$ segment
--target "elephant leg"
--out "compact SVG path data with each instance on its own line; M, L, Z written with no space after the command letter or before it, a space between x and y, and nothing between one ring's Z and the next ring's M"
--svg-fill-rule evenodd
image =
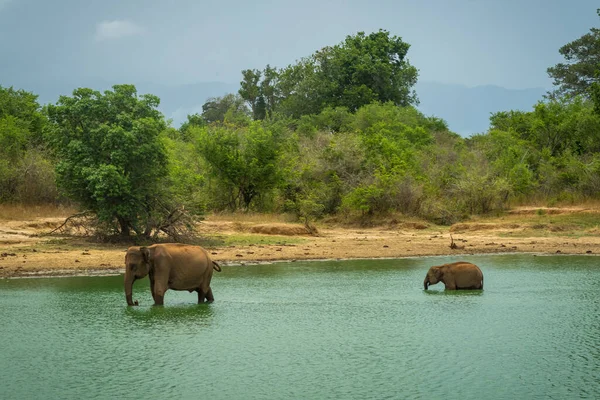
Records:
M212 291L212 290L209 286L209 288L206 295L207 302L211 303L214 302L214 297Z
M155 303L156 303L155 285L155 281L153 276L151 274L150 279L150 287L152 296Z
M197 288L198 296L198 304L202 304L204 302L205 296L206 296L204 292L201 288Z
M153 304L156 306L160 306L164 305L164 295L166 291L166 287L163 285L161 285L159 281L155 281L154 286L153 284L154 289L153 294L155 303Z
M155 297L155 301L154 305L157 306L163 306L164 304L164 295L156 295Z
M448 283L450 284L445 284L445 289L448 290L455 290L457 289L455 284L453 283Z

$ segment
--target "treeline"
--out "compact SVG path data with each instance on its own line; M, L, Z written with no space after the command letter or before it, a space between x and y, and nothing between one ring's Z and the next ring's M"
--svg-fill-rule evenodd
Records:
M413 88L418 72L405 58L410 45L384 31L368 34L360 33L282 69L244 70L239 93L207 100L201 114L191 115L179 129L169 126L157 108L160 99L151 95L138 95L133 85L118 85L103 93L89 89L79 89L42 108L33 93L0 87L0 201L26 204L71 201L94 215L100 228L108 234L153 236L161 232L173 235L193 223L193 217L218 210L293 213L308 225L316 219L332 215L358 220L396 213L422 218L446 225L474 215L498 212L515 203L572 203L598 198L600 191L600 115L594 103L596 75L587 80L580 65L591 58L569 52L569 63L548 69L559 89L535 105L531 112L503 111L491 115L489 131L466 139L450 131L442 119L423 115L414 106L419 103ZM591 51L599 51L600 35L593 28L585 38ZM573 87L574 77L581 78L576 91ZM580 43L572 46L584 52Z

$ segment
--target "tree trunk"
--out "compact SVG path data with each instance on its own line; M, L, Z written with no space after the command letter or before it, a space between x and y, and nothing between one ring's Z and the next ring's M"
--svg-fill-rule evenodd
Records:
M125 219L121 217L117 217L120 228L120 232L121 236L128 237L131 235L131 231L129 223Z

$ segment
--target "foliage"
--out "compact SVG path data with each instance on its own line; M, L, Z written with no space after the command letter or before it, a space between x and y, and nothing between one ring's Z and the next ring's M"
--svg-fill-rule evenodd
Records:
M156 233L173 212L175 207L165 198L165 177L167 173L167 154L159 136L166 127L163 116L157 109L160 100L152 95L138 96L134 85L114 85L112 91L101 92L83 88L75 90L72 96L61 96L57 104L48 106L48 113L52 126L49 139L59 159L56 169L58 186L72 199L96 214L100 223L108 227L109 231L128 236L132 230L141 236Z
M259 83L261 76L261 70L246 70L242 71L243 79L240 83L239 95L248 102L254 119L264 119L265 115L264 97L262 97L261 90Z
M206 167L204 160L197 155L193 137L188 140L180 140L163 135L162 140L166 150L168 163L167 165L168 171L167 177L168 181L166 185L168 192L167 196L177 204L182 204L189 213L198 217L202 217L205 212L209 199L207 192L207 184L205 175Z
M192 139L190 128L195 127L204 127L207 123L203 116L201 114L195 113L196 114L187 115L187 120L180 126L179 131L181 135L181 139L187 142L191 141Z
M32 145L38 145L42 143L42 135L46 120L37 101L37 95L23 90L15 90L13 87L5 88L0 85L0 120L8 117L12 117L17 120L22 134L22 139L28 142Z
M220 180L226 190L227 198L227 206L233 210L240 208L249 209L257 197L265 195L280 184L282 178L279 166L283 138L281 130L274 126L270 126L257 122L252 122L246 127L231 125L214 125L197 131L197 142L198 150L210 167L213 176Z
M594 107L594 112L599 115L600 115L600 83L598 82L593 82L590 86L590 97L593 103Z
M248 69L242 71L243 80L240 83L240 88L238 93L249 105L253 119L258 120L262 120L268 117L272 117L275 108L279 100L279 90L277 86L279 78L279 74L276 68L267 65L263 71L255 69L253 70Z
M208 99L202 107L203 108L202 117L206 123L220 122L224 122L227 117L231 120L231 119L246 121L249 116L249 111L245 105L243 99L238 95L228 94L224 96ZM194 117L188 117L188 121L195 121ZM193 125L197 126L202 125L194 122Z
M507 199L510 194L511 188L508 182L502 178L480 173L480 171L471 171L455 184L452 193L458 200L470 215L479 214L486 214L496 210L501 210Z
M491 114L489 131L466 139L450 131L444 119L424 115L413 106L418 101L413 89L418 73L407 61L408 44L384 31L348 36L343 42L320 50L283 69L270 67L243 70L239 93L208 99L201 114L191 114L178 130L168 126L157 108L159 99L151 95L139 96L132 85L121 85L103 93L81 88L42 111L33 93L0 87L0 202L57 201L56 179L64 195L95 213L94 219L114 233L152 235L162 230L173 236L182 231L170 229L176 221L191 222L182 215L200 216L207 211L236 210L294 214L311 230L316 219L335 214L368 219L401 213L448 225L473 215L500 212L515 202L573 202L600 198L600 86L598 66L600 30L594 28L586 35L560 49L568 62L548 69L559 88L553 95L538 102L529 111L511 110ZM49 143L54 154L44 150Z
M318 131L331 133L348 132L352 130L353 114L348 111L346 107L339 107L335 108L327 107L320 114L305 115L297 120L297 133L311 137Z
M539 150L546 149L554 156L559 155L566 151L570 151L580 154L592 153L600 150L600 115L594 112L594 107L591 102L580 97L548 100L544 102L539 102L534 106L534 110L530 112L515 111L495 113L491 118L491 125L493 129L513 132L520 138L531 144Z
M239 93L250 104L255 119L261 119L275 111L297 118L305 115L318 114L327 107L334 108L343 107L353 112L365 105L375 102L391 102L399 107L418 103L413 87L417 80L417 69L409 64L406 56L410 46L399 37L390 35L388 31L380 30L369 34L360 32L353 36L347 36L345 40L337 45L325 47L308 57L303 58L294 64L280 70L274 69L267 65L263 72L256 70L242 70L243 79ZM262 74L263 80L259 83Z
M264 113L260 110L257 110L257 116L261 116L263 113L265 117L272 117L278 103L279 103L281 95L279 87L279 71L267 64L262 74L263 78L260 84L260 91L261 95L258 101L264 103Z
M473 148L474 151L480 153L480 157L489 163L490 172L493 176L504 179L511 188L511 193L517 195L528 195L534 190L536 186L532 169L532 162L535 151L531 144L515 135L505 131L494 129L487 134L472 138Z
M557 88L553 96L574 95L588 95L589 88L594 82L598 82L597 74L600 64L600 29L591 27L590 32L571 42L563 46L559 49L559 53L565 58L565 63L560 63L547 69L548 74L554 80L554 84ZM600 17L600 8L596 12Z
M50 158L43 146L43 130L46 124L46 120L37 101L37 96L27 91L0 87L0 202L19 202L25 204L55 202L58 198Z

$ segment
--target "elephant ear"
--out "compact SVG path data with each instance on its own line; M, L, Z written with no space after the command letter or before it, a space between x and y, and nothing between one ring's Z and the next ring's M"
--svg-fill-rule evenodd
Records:
M434 272L436 279L440 280L442 276L442 271L440 267L436 267L432 270L434 270Z
M150 250L146 247L141 247L140 249L144 262L148 264L151 262Z

